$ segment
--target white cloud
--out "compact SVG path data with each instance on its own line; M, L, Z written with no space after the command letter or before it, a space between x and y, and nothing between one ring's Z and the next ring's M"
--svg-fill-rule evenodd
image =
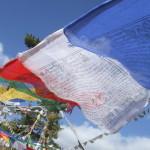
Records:
M105 135L103 139L99 139L97 140L93 143L88 142L86 146L85 145L86 150L125 150L150 150L150 138L142 137L125 137L119 133L116 134L107 136L106 137ZM81 141L82 142L84 142L93 138L101 134L101 133L100 129L95 128L91 126L90 127L88 123L85 123L81 126L75 126L75 128L78 134ZM64 130L62 130L59 134L59 139L56 140L57 143L64 148L68 148L77 145L77 141L74 135L69 127L65 126L63 126Z
M0 66L4 65L6 63L10 60L8 56L3 53L4 52L3 45L4 44L0 43Z

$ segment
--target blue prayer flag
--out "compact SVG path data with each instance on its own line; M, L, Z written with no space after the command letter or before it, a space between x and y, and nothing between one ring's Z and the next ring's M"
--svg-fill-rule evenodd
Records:
M148 89L150 89L150 0L109 0L104 3L91 11L72 23L65 27L64 32L73 46L78 46L86 49L87 50L97 54L115 59L121 63L130 73L130 74L139 84Z

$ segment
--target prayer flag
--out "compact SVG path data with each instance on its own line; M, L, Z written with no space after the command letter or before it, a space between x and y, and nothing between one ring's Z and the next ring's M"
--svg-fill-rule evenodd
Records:
M66 105L66 103L61 102L45 98L41 97L35 94L37 89L31 88L28 87L32 85L30 85L17 81L11 80L7 80L1 77L0 78L0 100L6 104L9 104L10 102L10 101L15 103L13 105L18 102L24 102L24 100L34 101L37 100L41 100L42 105L46 107L48 110L53 111L58 111L63 110L67 108L66 112L72 112L73 106Z
M1 137L9 144L10 144L9 137L10 136L2 132L0 132L0 137Z
M5 65L0 71L0 75L6 79L19 81L32 84L36 88L40 89L43 93L36 92L37 95L79 105L87 118L94 123L104 129L108 133L114 133L130 121L147 103L149 95L150 83L150 0L108 0L108 1L97 7L80 18L68 25L64 28L54 33L46 38L34 48L19 54L18 58Z

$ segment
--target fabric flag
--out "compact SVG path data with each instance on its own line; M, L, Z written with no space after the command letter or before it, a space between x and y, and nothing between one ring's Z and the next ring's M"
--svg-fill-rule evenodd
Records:
M1 137L9 144L10 144L9 137L10 136L2 132L0 132L0 137Z
M73 108L73 106L66 105L65 103L52 100L41 97L36 95L35 89L33 88L29 88L29 86L23 83L18 81L9 80L3 79L5 78L0 77L0 83L3 85L0 85L0 101L5 102L5 104L10 104L9 100L10 101L15 103L14 104L18 102L23 102L24 100L28 100L33 101L41 99L41 104L47 108L48 110L53 111L58 111L63 110L67 107L68 107L67 112L71 112Z
M14 80L26 83L28 83L34 86L35 92L36 95L42 97L49 99L51 99L62 102L67 102L73 105L78 105L78 104L72 101L65 100L55 95L53 92L49 91L46 86L39 77L34 74L29 70L25 67L24 66L18 59L19 58L16 58L6 64L1 68L0 69L0 76L8 80Z
M18 103L22 103L26 102L26 100L18 99L13 99L9 101L11 102Z
M10 80L7 80L1 77L0 78L0 83L3 85L0 85L0 99L4 102L6 102L12 99L18 99L16 98L21 99L29 100L31 101L38 100L38 99L34 93L34 89L32 88L28 88L28 86L21 82L14 81Z
M14 144L13 143L13 148L17 149L18 150L25 150L26 149L26 145L22 143L21 142L16 140Z
M0 89L4 92L0 92L0 99L4 102L6 102L12 99L18 98L32 101L35 100L39 100L35 97L33 97L22 92L18 91L13 88L12 88L8 90L4 87L6 86L0 86Z
M15 141L16 140L11 137L9 137L10 143L10 147L12 147L15 142Z
M31 148L27 146L26 146L27 150L35 150Z
M130 121L147 103L149 95L150 83L150 33L150 0L108 0L108 1L97 7L69 25L47 37L39 44L33 48L18 55L18 57L7 64L0 70L0 75L5 78L11 80L16 80L34 85L35 89L40 89L40 92L36 92L37 95L43 97L79 105L87 118L95 124L101 127L108 133L114 133Z

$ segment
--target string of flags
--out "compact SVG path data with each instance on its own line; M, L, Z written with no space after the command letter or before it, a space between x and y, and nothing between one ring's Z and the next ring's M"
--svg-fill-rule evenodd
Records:
M65 119L73 132L77 139L80 147L82 150L85 150L84 146L79 139L79 138L74 127L73 126L69 121L65 115L61 110L60 112L63 118L65 118Z
M82 143L82 145L87 145L87 143L91 143L92 144L97 140L104 138L104 137L110 135L108 133L105 133L101 134L89 140ZM136 122L138 119L139 118L144 118L144 116L150 113L150 109L148 106L147 108L138 114L134 119ZM81 148L80 142L79 145L74 146L67 149L66 150L78 149L82 149ZM149 98L149 102L150 104L150 100ZM72 128L71 125L70 128ZM78 141L78 138L77 139Z
M62 115L66 120L71 128L75 134L77 138L78 142L79 140L79 145L66 149L68 150L75 149L79 149L81 148L82 150L82 145L86 145L88 142L93 143L97 140L100 139L104 138L104 136L108 136L110 134L106 133L105 133L95 137L94 138L87 141L83 143L82 144L78 137L76 132L72 124L71 124L63 113L62 111L61 113ZM36 120L32 126L32 127L27 135L23 137L24 140L29 137L29 136L32 132L32 131L34 128L37 122L40 118L40 116L44 114L44 112L42 109L39 113L39 115L38 115ZM144 110L135 117L135 119L136 121L138 117L141 118L142 118L150 112L150 108L147 108ZM13 131L11 125L10 127L7 121L2 123L5 123L3 124L9 127L11 133L16 135L20 135L21 134L17 134L14 132ZM8 146L9 146L8 144L10 143L8 139L8 136L0 136L5 138L3 138L4 140L4 144ZM18 128L24 128L29 127L28 125L18 125ZM31 140L30 142L26 143L32 146L30 147L34 147L35 145L38 146L35 144L31 144ZM44 130L46 128L43 128L43 132ZM23 143L25 143L24 141ZM150 103L150 100L149 101Z
M13 135L9 135L2 132L4 131L0 132L0 138L1 136L3 140L1 140L1 142L4 146L8 147L10 146L15 148L19 150L23 150L25 149L30 150L28 149L33 149L35 150L39 148L43 149L46 147L41 143L42 144L38 143L33 143L30 137L31 134L37 123L40 119L41 115L45 114L44 113L44 110L41 110L34 123L31 127L26 136L21 137L21 139L16 138L21 135L24 131L24 130L20 133L16 134L13 130L13 127L8 124L10 123L6 120L7 121L3 122L3 125L7 126L9 130L12 134ZM20 128L23 128L24 126L25 130L29 127L29 125L16 125ZM47 147L49 147L51 149L56 150L60 150L54 147L52 146L54 145L47 145ZM12 142L13 140L13 144Z
M30 100L34 100L41 99L43 102L51 99L51 103L57 103L53 106L59 106L58 101L61 103L68 103L75 106L79 106L84 113L85 117L99 127L111 134L115 133L129 122L130 118L134 118L137 113L143 109L147 102L149 97L150 81L150 68L149 70L150 62L149 41L145 32L149 33L149 16L150 12L149 5L149 0L122 0L108 0L102 4L75 21L50 35L35 47L22 53L18 53L18 57L5 64L0 70L0 76L3 83L11 84L2 92L8 92L14 90L23 94L29 95L29 97L26 96L25 99ZM7 101L11 98L4 96L2 101ZM113 26L109 25L113 22Z
M87 119L99 127L103 129L104 133L111 134L115 133L133 119L143 118L150 110L148 108L142 112L141 111L148 103L150 95L150 49L149 35L150 21L150 0L108 0L103 3L76 20L57 31L47 37L36 46L24 52L18 54L18 57L10 61L0 68L0 113L6 119L8 115L13 115L12 112L20 111L25 113L40 112L29 133L22 138L29 140L24 146L23 141L19 140L4 133L0 132L0 137L5 141L5 145L11 145L17 147L22 147L29 149L32 142L30 136L40 118L43 113L43 107L48 111L57 112L64 111L71 113L74 107L77 106L81 109ZM75 135L78 141L79 145L74 147L76 149L80 148L84 150L84 145L88 142L93 142L107 134L101 135L83 143L81 143L75 130L69 121L64 116ZM35 108L20 106L21 101L35 101L40 100L43 105ZM42 107L42 111L37 109ZM9 129L14 133L12 128Z
M38 150L39 148L41 149L45 149L45 146L39 143L32 143L28 141L24 141L8 135L2 132L0 132L0 137L3 137L1 138L0 139L0 143L5 146L7 147L11 147L10 146L17 149L18 150L25 150L23 149L32 150ZM52 150L60 150L54 147L52 146L54 145L49 145L49 149Z
M82 143L83 146L84 144L84 146L88 144L86 143L91 143L92 144L97 140L104 138L104 137L110 135L108 133L105 133L101 134L89 140ZM139 117L140 118L144 118L144 116L150 113L150 108L147 108L144 110L135 117L134 120L137 121ZM81 149L81 145L80 144L66 149L67 150L77 149ZM150 104L150 101L149 102Z

